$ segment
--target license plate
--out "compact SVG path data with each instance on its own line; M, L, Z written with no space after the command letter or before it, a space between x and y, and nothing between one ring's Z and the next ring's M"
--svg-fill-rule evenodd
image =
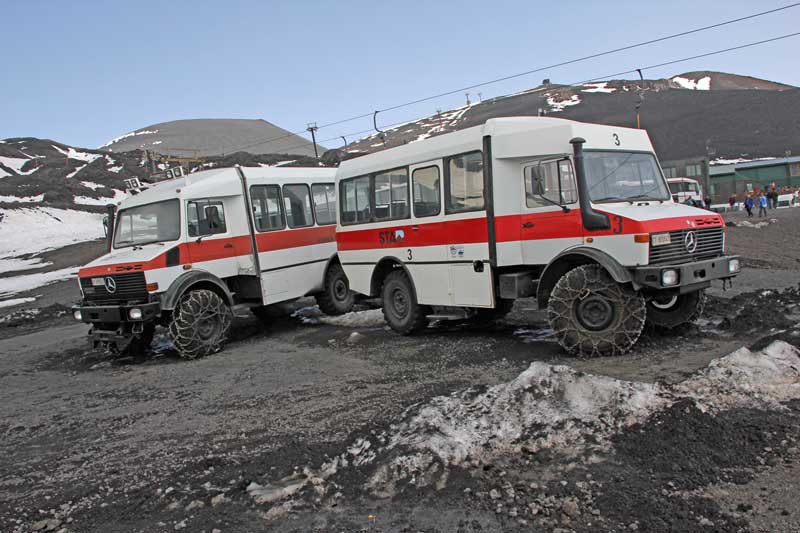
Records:
M662 233L660 234L655 234L651 235L651 242L653 246L666 245L671 244L671 238L669 233Z
M104 278L92 278L92 280L91 282L93 286L104 286Z

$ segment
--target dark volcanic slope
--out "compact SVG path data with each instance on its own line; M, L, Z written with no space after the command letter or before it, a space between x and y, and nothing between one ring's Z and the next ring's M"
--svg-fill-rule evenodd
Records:
M141 149L151 150L161 154L190 157L216 156L241 151L253 154L265 154L286 153L309 156L314 156L313 145L305 139L264 120L258 119L192 119L172 121L156 124L142 128L111 141L100 148L114 152L123 152ZM320 147L320 153L326 149Z
M694 90L683 88L673 80L647 80L640 82L621 80L575 87L547 85L514 95L497 98L439 114L387 131L385 147L390 147L480 124L493 117L518 116L537 116L541 108L550 116L619 126L636 127L637 90L642 93L644 100L641 108L642 126L650 134L660 158L666 160L705 156L707 145L716 150L716 157L754 157L783 156L787 149L800 154L800 89L764 80L721 73L696 72L679 75L694 81L710 76L710 90ZM382 149L374 135L347 146L346 155L350 157Z

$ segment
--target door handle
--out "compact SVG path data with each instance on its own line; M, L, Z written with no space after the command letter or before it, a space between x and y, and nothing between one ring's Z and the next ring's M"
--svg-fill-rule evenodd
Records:
M523 229L524 228L531 228L535 226L535 224L531 222L526 222L522 224Z
M228 249L233 248L233 244L230 243L226 243L224 246L224 248Z
M412 231L417 231L419 230L419 226L417 225L412 225L411 228Z

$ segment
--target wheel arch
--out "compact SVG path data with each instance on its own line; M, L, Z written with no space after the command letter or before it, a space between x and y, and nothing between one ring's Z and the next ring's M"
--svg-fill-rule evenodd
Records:
M162 309L169 310L173 310L177 305L183 295L190 290L207 289L217 294L228 306L232 306L234 302L234 297L224 282L216 276L208 272L195 270L183 274L176 279L162 297L161 301Z
M607 253L593 248L583 247L578 247L563 252L554 258L545 268L540 277L537 289L537 302L540 309L546 308L552 291L559 279L568 271L579 266L590 264L596 264L604 268L617 283L628 283L633 281L629 272L623 266Z
M370 283L370 297L380 296L381 291L384 279L392 272L399 268L405 272L409 280L415 299L417 299L416 287L413 278L406 265L396 257L388 256L381 259L376 265L373 271Z

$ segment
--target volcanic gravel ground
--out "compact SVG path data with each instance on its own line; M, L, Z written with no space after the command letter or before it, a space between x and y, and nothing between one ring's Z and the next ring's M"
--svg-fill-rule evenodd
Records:
M323 324L306 310L276 319L266 328L253 318L236 320L232 340L223 352L195 361L180 360L160 333L150 353L142 357L118 357L87 349L86 326L70 320L67 306L78 295L73 281L38 290L43 302L0 311L0 531L189 531L320 530L415 531L569 529L581 531L664 530L800 530L797 475L798 406L790 402L782 410L753 407L710 413L686 399L587 449L525 451L449 468L446 484L421 488L406 479L389 498L376 498L363 487L377 467L342 468L321 487L306 484L289 497L258 504L250 483L291 492L306 469L315 471L366 437L374 440L433 398L469 390L474 395L515 378L534 361L568 365L584 373L646 383L677 383L743 345L757 351L777 339L799 345L800 291L791 287L800 262L788 259L798 234L792 229L800 209L774 211L777 223L761 229L728 227L727 238L731 250L756 263L742 274L750 293L712 291L703 320L669 333L647 330L633 351L621 357L586 359L567 358L549 336L545 317L532 300L518 301L509 317L495 324L440 323L411 338L389 332L369 301L362 304L357 327ZM314 304L303 300L293 310Z

